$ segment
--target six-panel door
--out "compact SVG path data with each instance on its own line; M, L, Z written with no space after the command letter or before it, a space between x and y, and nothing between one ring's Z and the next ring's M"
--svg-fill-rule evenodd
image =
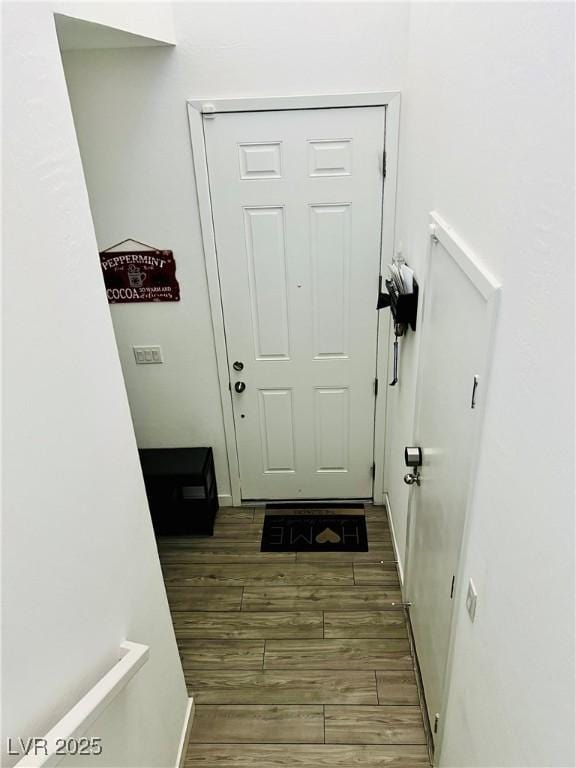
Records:
M322 498L369 498L372 494L377 317L375 306L380 261L385 107L221 113L204 119L210 186L243 499ZM235 391L238 382L245 384L244 392ZM243 363L240 371L234 369L233 362Z

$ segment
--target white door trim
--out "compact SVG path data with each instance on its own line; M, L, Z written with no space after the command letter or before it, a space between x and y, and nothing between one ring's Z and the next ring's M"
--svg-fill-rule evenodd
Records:
M251 97L215 99L194 99L188 101L188 105L203 115L220 112L257 111L266 111L300 109L335 108L380 106L387 106L393 102L400 99L400 93L396 91L389 92L368 92L337 94L302 95L286 96Z
M480 449L480 444L485 412L492 357L491 352L494 345L501 285L482 265L468 246L436 211L429 213L429 241L426 278L423 288L423 297L421 315L423 317L430 271L434 238L440 242L450 256L485 299L489 317L488 345L485 359L482 368L481 393L478 405L478 420L473 439L471 467L460 548L455 577L456 589L452 608L446 665L446 671L441 699L441 713L438 732L435 739L434 766L439 764L446 720L445 715L447 707L452 668L458 612L462 613L462 597L467 586L467 581L464 577L465 557L470 528L470 514ZM409 581L410 565L410 531L412 524L412 516L409 508L406 548L404 564L405 568L404 594L409 601L410 587ZM416 404L421 402L421 383L418 375L416 391ZM418 424L418 414L414 422Z
M211 114L226 112L382 106L386 107L385 149L386 155L386 177L384 183L381 252L381 266L392 258L394 246L399 127L400 121L400 92L359 93L223 99L192 99L187 102L189 123L201 228L217 364L222 411L233 505L238 506L242 503L239 466L229 380L229 372L218 266L211 203L206 149L204 139L203 120ZM384 453L389 314L380 312L378 318L377 376L380 383L379 395L376 399L374 460L376 466L373 495L375 503L384 504ZM374 284L374 306L376 307L378 285Z

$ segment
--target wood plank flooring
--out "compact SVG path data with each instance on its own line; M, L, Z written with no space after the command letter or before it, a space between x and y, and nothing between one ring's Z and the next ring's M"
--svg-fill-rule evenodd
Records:
M336 768L354 766L358 768L417 768L430 765L391 540L384 507L366 506L369 552L345 553L260 553L263 508L220 508L213 538L162 538L158 546L186 682L197 704L186 760L186 768Z

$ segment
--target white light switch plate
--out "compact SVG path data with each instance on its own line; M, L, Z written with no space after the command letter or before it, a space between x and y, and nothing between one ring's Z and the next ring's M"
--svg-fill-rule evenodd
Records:
M477 594L475 586L472 580L470 578L466 599L466 608L469 615L471 621L473 622L475 618L476 607L477 601Z
M163 363L162 351L160 346L133 346L133 350L135 358L137 364L156 364Z

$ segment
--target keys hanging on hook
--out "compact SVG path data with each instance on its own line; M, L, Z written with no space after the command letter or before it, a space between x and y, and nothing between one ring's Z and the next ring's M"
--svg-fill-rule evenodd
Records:
M405 328L405 324L401 323L395 323L394 328L395 338L393 346L393 378L389 385L390 386L395 386L398 382L398 367L399 345L398 338L404 334Z

